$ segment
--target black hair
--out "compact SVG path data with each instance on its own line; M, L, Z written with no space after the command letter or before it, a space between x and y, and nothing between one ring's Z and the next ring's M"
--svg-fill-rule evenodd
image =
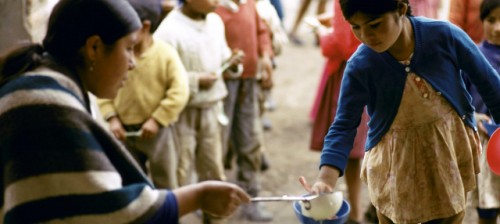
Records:
M408 0L339 0L342 12L345 19L351 18L355 13L360 12L375 17L381 16L383 14L389 12L394 11L400 8L402 4L408 4L408 9L406 13L407 16L412 16L412 11Z
M483 0L480 7L480 17L481 21L484 21L493 10L499 7L500 7L500 0Z
M161 7L161 0L128 0L139 16L142 22L147 20L151 22L150 33L154 33L158 27L161 21L162 8Z
M67 70L73 71L84 62L78 50L84 45L87 39L94 35L99 36L106 45L111 45L124 36L139 29L142 25L136 13L127 1L123 0L60 0L55 6L50 15L47 32L42 44L29 44L21 46L0 57L0 86L12 79L25 72L44 64L50 65L57 64L57 67Z

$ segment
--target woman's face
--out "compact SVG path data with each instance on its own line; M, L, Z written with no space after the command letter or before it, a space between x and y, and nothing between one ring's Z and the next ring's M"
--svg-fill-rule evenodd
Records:
M127 77L127 73L135 67L134 53L133 49L138 37L138 31L126 35L112 45L107 46L103 44L99 44L95 51L95 59L90 66L93 67L92 71L87 71L87 74L83 76L83 82L87 89L99 98L114 98L116 95L120 87L122 87Z
M355 13L348 21L351 25L352 30L356 37L363 43L370 48L379 53L387 51L388 49L392 47L400 35L403 25L401 17L396 11L394 12L389 12L377 17L370 16L361 12Z
M500 45L500 7L493 10L492 10L490 14L484 19L483 24L484 31L486 39L488 42L494 45Z

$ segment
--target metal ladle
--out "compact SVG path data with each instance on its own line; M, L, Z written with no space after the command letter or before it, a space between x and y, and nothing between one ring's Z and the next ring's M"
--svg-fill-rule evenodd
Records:
M257 197L251 198L251 202L267 202L286 201L302 201L304 204L304 208L308 211L311 207L310 201L326 194L332 194L330 193L320 193L322 194L318 194L299 196L288 196L288 195L269 197Z

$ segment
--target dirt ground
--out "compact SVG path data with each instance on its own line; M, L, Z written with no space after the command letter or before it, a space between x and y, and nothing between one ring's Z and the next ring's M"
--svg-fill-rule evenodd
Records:
M314 45L314 38L307 25L303 24L300 29L299 35L306 41L304 46L287 45L282 54L277 59L277 68L275 72L275 87L272 94L277 103L277 109L267 114L273 124L272 129L265 132L265 141L266 149L265 153L269 159L272 168L262 174L262 187L261 196L299 195L306 193L298 181L299 176L305 176L309 182L313 182L317 174L320 154L309 150L309 144L311 128L311 123L309 119L309 114L316 92L324 62L319 48ZM270 202L263 205L275 216L271 223L284 224L300 223L294 214L291 202ZM285 27L290 27L300 1L284 0L285 6ZM251 224L255 223L240 218L240 213L236 212L228 222L232 224ZM200 219L193 213L180 220L184 224L193 224L200 223ZM476 223L476 215L474 210L468 209L464 223ZM347 195L344 180L340 178L336 190L342 190ZM369 201L365 185L363 186L364 208L367 208ZM307 14L313 14L316 7L314 0ZM228 171L228 179L234 179L233 171Z

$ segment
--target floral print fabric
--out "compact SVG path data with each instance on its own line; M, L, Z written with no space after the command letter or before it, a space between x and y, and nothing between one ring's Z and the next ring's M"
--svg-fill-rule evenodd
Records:
M472 128L466 125L449 103L422 78L410 71L407 67L408 75L401 103L397 114L390 129L376 146L366 153L363 163L361 178L367 184L371 201L381 214L386 216L396 223L417 223L452 216L464 210L466 205L466 193L476 187L476 175L479 171L478 154L481 146L477 132Z

